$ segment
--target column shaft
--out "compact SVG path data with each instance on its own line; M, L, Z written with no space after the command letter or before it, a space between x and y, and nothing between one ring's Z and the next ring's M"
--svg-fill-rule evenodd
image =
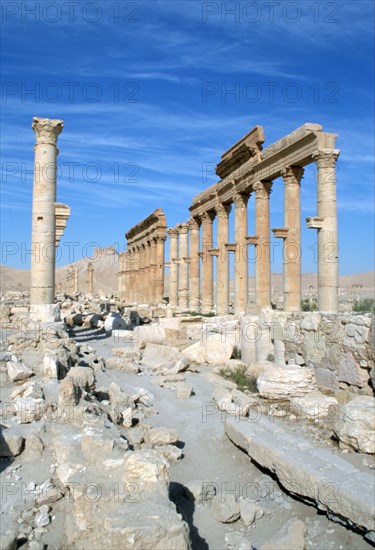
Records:
M236 245L235 262L235 313L240 315L245 313L247 304L248 288L248 259L246 238L247 234L247 207L248 195L241 194L237 194L234 199L235 207L235 241Z
M288 231L284 240L283 251L284 273L283 281L284 289L284 303L283 308L287 311L301 311L301 224L300 183L303 173L303 169L299 167L288 167L283 174L284 184L284 226Z
M189 227L187 223L183 223L178 225L179 237L179 286L178 293L179 303L179 307L186 311L189 306L188 300L189 280L189 266L187 262L188 254L188 235Z
M157 242L156 259L156 283L155 287L156 291L155 300L158 305L163 299L164 295L164 249L166 237L157 237L156 244Z
M255 216L255 231L258 238L256 248L255 276L256 296L256 303L261 306L271 305L271 278L270 255L270 212L269 199L271 190L272 182L260 181L255 183L253 187L256 193Z
M213 309L213 257L211 253L213 245L213 230L212 226L215 214L211 212L206 212L201 216L202 222L202 294L201 301L202 313L210 313Z
M157 246L154 237L150 242L150 299L149 297L150 302L154 304L156 301L156 258Z
M318 153L316 159L318 170L317 211L319 218L323 219L322 228L318 230L318 298L319 310L330 312L337 312L338 308L338 285L339 281L338 262L338 241L337 218L336 193L336 161L339 155L339 150L326 150Z
M217 264L217 282L216 286L217 300L217 315L224 315L228 313L229 309L229 269L228 252L225 246L229 238L229 214L232 206L225 204L220 204L216 209L218 217L217 234L218 246L219 252Z
M176 307L178 302L178 264L173 260L177 260L178 256L178 230L174 228L170 228L167 232L169 236L170 252L170 261L169 284L169 303L172 307Z
M200 269L199 246L199 223L196 219L192 218L188 221L190 229L190 258L189 281L189 309L193 311L198 311L200 307Z

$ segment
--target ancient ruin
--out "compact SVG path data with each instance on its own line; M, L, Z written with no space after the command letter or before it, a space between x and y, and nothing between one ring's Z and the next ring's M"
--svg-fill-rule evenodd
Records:
M216 168L220 181L197 195L189 209L192 218L168 230L170 255L169 268L169 304L185 310L199 310L206 314L215 310L218 315L229 313L229 253L235 254L234 288L234 309L237 316L248 312L248 246L255 246L255 285L256 305L260 307L271 305L270 223L270 203L273 180L281 176L284 181L284 227L272 229L276 237L283 239L284 273L284 310L292 312L301 310L301 218L300 189L304 166L316 162L318 171L317 186L317 216L307 218L307 226L318 230L318 309L328 313L338 312L338 249L335 164L340 152L335 147L336 134L324 132L319 124L306 124L263 150L264 136L263 127L257 126L225 152ZM142 233L151 222L152 215L141 222L126 235L128 239L128 258L132 257L132 271L125 267L125 273L137 271L148 273L151 264L150 241L143 242L144 237ZM130 279L123 275L120 290L131 303L148 302L141 285L135 289ZM247 211L253 195L255 204L255 235L247 235ZM229 228L229 215L234 205L235 237L234 242L228 242ZM214 295L213 259L217 256L216 298ZM213 220L218 217L217 236L213 236ZM140 245L135 246L134 232L139 233ZM127 283L131 293L125 293Z
M224 153L216 169L220 181L193 198L188 220L168 229L165 212L160 207L126 232L127 250L119 253L115 247L96 248L92 256L61 268L55 297L55 246L59 244L70 213L68 206L56 202L56 143L63 121L35 118L33 124L36 135L32 244L36 253L31 264L31 292L13 291L1 294L2 336L0 354L0 475L3 509L0 533L0 547L5 550L95 549L134 550L316 550L346 548L368 550L375 544L374 470L375 466L375 411L374 314L350 309L338 302L338 271L335 166L339 151L335 148L336 134L326 133L318 124L306 124L263 150L264 132L259 125ZM307 218L307 226L318 230L318 283L310 278L306 296L310 311L301 311L301 182L305 165L317 162L317 215ZM281 176L284 182L284 225L271 230L284 244L283 310L272 304L270 249L272 181ZM255 248L255 302L249 299L248 246ZM234 255L234 303L232 308L229 254ZM118 277L118 292L102 290L111 276ZM248 235L248 210L253 204L255 235ZM233 211L234 239L230 239L230 216ZM362 290L358 285L348 293L359 295ZM317 289L318 309L314 310Z

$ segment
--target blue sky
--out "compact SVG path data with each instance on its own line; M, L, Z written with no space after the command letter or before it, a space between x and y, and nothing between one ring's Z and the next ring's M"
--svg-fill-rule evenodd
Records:
M217 180L213 170L223 152L258 123L265 128L265 147L306 122L321 123L326 131L339 133L337 145L341 150L337 173L340 273L349 274L374 269L374 34L374 4L372 0L239 2L165 0L109 1L2 1L2 83L1 116L2 178L1 188L2 264L28 269L31 217L33 148L35 142L31 124L33 116L63 118L65 126L59 138L58 200L70 205L72 213L62 242L59 265L91 254L95 243L101 246L115 245L123 251L125 231L159 206L164 209L169 227L188 219L192 197ZM302 218L317 214L313 165L309 167L302 182ZM283 226L283 182L275 180L271 197L271 227ZM303 228L303 272L316 271L314 248L317 232ZM281 243L277 240L272 271L282 271ZM249 204L249 234L253 233L253 197Z

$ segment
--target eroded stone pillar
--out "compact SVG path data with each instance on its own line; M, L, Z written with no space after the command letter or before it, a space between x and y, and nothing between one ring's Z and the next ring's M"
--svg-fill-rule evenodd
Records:
M284 288L284 310L289 311L301 311L301 258L302 254L301 247L301 223L300 182L302 178L304 170L300 167L290 166L282 174L284 182L284 225L287 230L284 242L283 252L284 272L283 282Z
M270 210L269 199L271 191L272 182L258 181L252 186L256 193L255 206L255 230L257 238L256 250L255 273L256 303L262 306L271 305L271 278L270 255Z
M151 282L150 277L150 253L151 255L150 244L148 240L144 245L145 252L145 256L144 279L144 300L147 304L151 302L151 297L150 299L151 294L150 283Z
M157 247L155 239L151 239L150 244L150 297L149 299L151 303L155 303L156 299L156 291L155 293L156 285L156 257Z
M178 303L178 265L175 261L178 257L178 230L175 228L171 228L166 231L169 236L170 252L170 261L169 284L169 303L172 307L176 307Z
M56 159L58 154L57 139L63 128L63 121L34 117L32 125L36 137L34 171L32 218L31 270L30 315L33 320L47 322L59 320L59 309L54 305L55 279L55 242L56 238L55 215L56 189Z
M202 284L201 307L203 313L210 313L213 309L213 257L211 251L213 247L213 221L215 217L215 213L211 211L210 212L206 212L201 216L202 224Z
M336 193L336 162L339 155L339 151L334 149L328 149L317 152L313 157L316 161L318 170L317 193L317 210L318 216L310 226L318 229L318 304L319 310L329 312L337 312L338 308L338 280L339 276L338 267L338 241L337 218Z
M219 204L216 210L218 218L217 231L218 248L217 273L217 315L224 315L228 313L229 307L229 263L228 252L225 246L229 238L229 214L231 210L231 204Z
M88 293L94 294L93 293L93 282L94 268L92 263L90 261L87 266L87 275Z
M178 291L179 303L179 307L184 310L188 310L189 304L188 298L189 282L189 275L188 252L188 237L189 227L188 223L183 223L178 225L179 239L179 286Z
M236 194L234 198L235 210L235 241L236 245L235 260L235 271L234 275L235 285L235 312L238 316L244 314L246 310L248 291L248 264L247 243L246 239L247 235L247 204L249 196L248 194Z
M162 237L158 236L156 239L156 247L157 245L156 254L156 271L155 300L158 305L163 300L164 294L164 262L165 252L164 250L166 237Z
M200 223L196 218L191 218L188 222L190 230L190 258L189 281L189 309L192 311L198 311L200 307L200 269L199 246L199 233Z

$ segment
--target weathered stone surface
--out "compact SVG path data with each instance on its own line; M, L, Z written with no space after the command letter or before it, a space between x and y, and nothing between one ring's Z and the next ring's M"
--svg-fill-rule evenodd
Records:
M202 481L198 480L193 480L186 483L184 492L187 497L198 504L212 500L216 494L216 488L215 484Z
M314 369L292 365L285 366L275 366L267 367L259 376L257 380L258 389L261 396L268 399L289 399L287 398L302 396L316 389L316 385Z
M159 370L164 368L180 360L181 354L177 348L170 346L158 345L160 344L146 343L145 348L142 359L141 364L151 367L154 370Z
M276 366L274 362L268 361L258 361L250 364L245 373L246 377L253 378L257 379L262 372L267 368Z
M59 377L59 363L57 359L51 355L50 354L46 354L43 359L43 373L45 377L52 379L58 379Z
M217 388L216 386L212 395L213 399L217 403L220 410L234 413L236 411L236 407L232 400L232 396L231 391L223 387L218 386Z
M104 328L107 333L112 333L113 330L126 329L127 325L125 320L122 318L120 314L116 313L110 313L107 317L104 322Z
M234 345L229 339L224 336L220 334L213 334L208 336L207 341L203 345L203 353L205 360L208 364L217 365L222 365L226 364L231 357L233 352Z
M363 387L367 383L368 377L367 373L361 369L354 359L353 354L349 351L341 354L339 363L338 374L338 380L354 386Z
M342 406L338 420L334 428L335 433L342 445L347 446L357 451L371 454L375 454L375 401L374 397L360 396Z
M69 371L67 377L73 380L75 385L82 389L81 390L89 392L93 390L95 386L95 376L93 370L89 367L72 367Z
M177 383L175 389L177 399L186 399L190 398L193 392L193 388L191 385L183 383Z
M19 362L9 361L7 364L7 374L10 380L14 382L26 380L34 375L33 371L23 364Z
M249 415L249 412L252 407L259 407L259 401L258 397L250 395L236 389L233 389L231 392L232 401L236 406L236 414L245 417Z
M248 527L257 519L263 518L264 513L263 509L257 504L250 500L240 496L238 500L238 503L240 510L241 519L245 526Z
M147 343L158 344L164 344L166 340L166 333L164 328L157 324L150 325L143 325L135 327L133 340L135 345L140 349L144 348Z
M105 366L109 369L120 370L129 374L136 374L140 371L139 366L134 363L133 359L121 356L115 357L105 359Z
M291 406L291 410L298 418L302 418L312 420L320 419L328 417L328 421L332 422L337 418L339 411L339 404L335 397L326 396L317 391L314 391L302 397L291 398L290 402Z
M111 351L114 356L123 357L137 361L141 359L141 353L139 349L135 349L132 347L123 347L119 348L115 348Z
M44 449L44 445L42 440L36 432L32 432L26 437L25 451L29 456L36 457L41 457Z
M145 441L151 445L156 446L174 444L178 442L179 435L177 431L175 430L162 427L155 427L147 431L145 435Z
M182 355L187 358L190 362L199 364L203 364L206 362L205 359L203 351L204 349L202 343L203 342L197 342L193 344L182 350Z
M337 373L328 369L324 368L316 368L315 371L316 382L318 387L325 388L332 390L337 390L339 386L338 381Z
M301 520L293 518L289 520L275 536L260 547L260 550L282 550L305 550L305 537L306 529L305 524Z
M128 482L133 481L142 483L143 485L159 483L163 485L169 484L169 463L162 455L162 454L155 450L141 450L139 451L135 451L127 458L125 466L125 474L124 479Z
M228 436L234 443L245 451L254 461L275 474L282 485L290 492L307 498L322 510L326 510L332 514L345 518L360 528L365 531L374 531L373 517L375 513L375 503L373 497L375 488L373 475L360 471L354 466L333 452L315 446L302 436L296 434L283 427L278 423L270 423L266 418L261 418L256 422L250 423L244 420L228 418L225 424L225 430Z
M226 533L225 538L226 548L229 550L248 550L252 547L251 542L243 533L238 531L233 531L235 532Z
M235 499L235 496L231 494L218 494L212 499L211 512L213 517L218 521L225 523L231 523L236 521L240 516L240 509L238 504Z
M0 435L0 457L4 457L9 458L17 456L22 452L24 444L24 439L21 435L17 433L12 430L2 429Z

